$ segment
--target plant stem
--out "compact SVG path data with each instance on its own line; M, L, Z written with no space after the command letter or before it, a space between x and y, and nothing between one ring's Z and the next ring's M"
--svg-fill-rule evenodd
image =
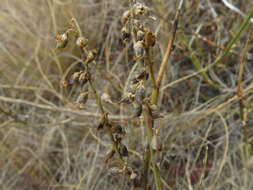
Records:
M108 125L105 125L106 130L107 134L108 135L113 146L113 148L115 151L119 159L123 166L125 166L125 162L119 151L117 144L117 142L115 141L110 128ZM91 78L91 76L89 76L88 79L89 83L93 93L95 96L96 101L100 112L102 116L103 115L106 114L103 108L103 107L100 96L97 94L95 86ZM88 69L88 66L87 67Z
M151 145L152 140L153 136L153 129L154 121L152 117L150 109L147 103L145 104L144 113L144 120L147 127L146 129L149 149L150 153L150 156L152 164L153 170L155 181L156 190L162 190L162 186L160 174L159 168L157 166L154 159L154 152Z
M180 12L183 2L183 0L181 0L178 7L173 23L172 29L170 37L170 41L169 41L167 49L164 57L163 58L158 75L156 81L156 85L153 90L152 95L152 102L153 104L157 104L160 87L164 72L165 72L167 62L171 54L173 48L172 48L174 43L177 29L179 17Z

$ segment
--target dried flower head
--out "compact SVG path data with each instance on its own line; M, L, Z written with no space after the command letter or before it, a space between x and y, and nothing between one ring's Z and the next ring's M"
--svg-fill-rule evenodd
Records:
M125 25L129 19L131 15L131 11L130 10L126 10L123 14L121 18L121 21L122 25Z
M156 134L155 134L152 139L151 144L152 148L157 151L161 151L162 149L162 142L160 136L159 136Z
M142 105L137 103L135 103L134 106L133 113L133 117L139 117L142 113Z
M79 96L76 101L76 103L83 105L87 102L88 98L88 96L89 92L82 92Z
M87 52L89 53L88 54L86 59L86 63L90 63L91 62L94 60L97 53L97 51L96 50L92 50Z
M55 39L56 39L57 44L56 45L56 49L62 49L66 47L68 43L68 33L67 32L60 35L57 35Z
M147 79L148 75L148 74L145 69L140 69L136 71L135 71L131 77L130 80L132 84L135 84L139 82L140 80Z
M82 71L77 71L79 72L74 72L71 76L69 81L69 85L70 83L71 85L77 83L78 83L79 78L82 73Z
M154 33L150 31L148 31L147 33L146 31L145 38L145 42L146 46L150 46L153 47L155 45L156 41L156 37Z
M119 145L118 149L119 147L119 152L123 157L127 157L128 155L128 151L127 147L123 144L119 144Z
M136 3L135 3L133 7L134 9L133 14L134 12L134 16L141 16L146 15L148 11L148 7L143 4L142 4L138 2Z
M123 103L129 104L133 102L134 100L135 95L131 93L127 93L127 95L126 93L118 103L120 104Z
M78 37L76 41L76 45L81 48L82 48L86 46L88 42L88 39L85 38L81 36L79 37Z
M78 80L81 86L85 84L86 82L87 84L88 78L88 74L86 72L82 72L79 76Z
M145 50L144 46L144 42L142 41L137 41L134 45L135 55L138 57L142 57L144 54L144 48Z

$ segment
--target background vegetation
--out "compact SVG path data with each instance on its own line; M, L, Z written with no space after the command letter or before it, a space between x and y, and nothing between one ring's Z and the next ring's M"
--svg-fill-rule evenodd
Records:
M143 165L141 159L146 142L144 132L143 118L129 119L133 108L127 105L122 106L117 103L121 98L130 72L133 65L133 52L131 42L127 50L122 42L120 33L122 26L120 20L123 12L129 8L128 0L1 0L0 7L0 190L23 189L95 189L100 190L115 189L132 189L125 176L111 175L109 171L110 165L104 162L106 153L110 146L110 142L105 134L96 132L99 116L98 108L91 94L85 106L81 111L74 105L78 92L73 91L71 95L60 85L62 81L69 77L72 71L80 67L80 51L71 44L63 51L55 51L55 36L68 28L71 18L75 18L88 41L89 47L97 50L96 62L102 71L92 70L94 80L98 93L102 96L103 104L111 119L121 124L128 131L124 141L130 152L128 160L139 176ZM229 2L224 0L185 0L180 14L174 49L167 64L158 102L159 112L163 117L154 121L163 143L163 151L157 154L157 159L163 159L160 168L164 189L253 189L252 177L253 151L251 147L253 139L253 52L252 19L227 54L214 66L210 67L204 72L198 72L215 62L236 35L244 20L251 11L253 4L252 0L234 0ZM175 0L145 0L146 5L152 9L158 19L150 26L157 36L157 42L152 51L156 76L168 44L173 21L179 1ZM191 166L194 162L200 169L196 176L206 168L206 177L193 179ZM152 173L149 180L149 189L155 189ZM241 71L241 82L237 82ZM149 92L152 87L151 82Z

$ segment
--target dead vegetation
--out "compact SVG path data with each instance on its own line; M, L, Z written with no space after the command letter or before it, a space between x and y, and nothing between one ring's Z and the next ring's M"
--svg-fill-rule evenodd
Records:
M157 167L163 189L252 189L253 137L253 53L252 19L248 15L253 15L253 3L249 0L236 0L230 2L226 0L184 1L178 19L174 42L168 47L173 35L174 20L180 1L156 1L148 0L144 2L152 11L156 21L145 20L144 24L156 35L157 41L150 51L153 67L154 79L158 78L162 62L166 63L159 86L159 94L153 103L157 103L156 112L157 117L153 122L154 134L162 141L162 151L153 152L152 164L145 165L144 155L149 155L147 149L147 127L153 121L148 120L147 101L143 101L143 114L133 118L135 106L126 104L119 104L126 92L132 75L137 67L133 40L123 43L121 31L123 26L121 22L122 14L129 9L129 1L111 0L48 0L44 1L36 0L2 0L0 8L0 180L0 189L96 189L100 190L115 189L133 189L128 173L114 174L111 168L122 168L116 155L112 159L108 159L108 150L111 150L111 140L107 134L96 130L101 120L97 98L91 88L76 86L68 88L64 82L71 79L72 74L82 69L83 58L82 51L75 44L75 36L70 34L68 45L62 50L56 51L55 36L62 34L71 26L72 17L78 22L77 32L88 39L89 50L96 50L95 64L89 68L98 97L101 99L104 113L108 113L108 122L122 126L126 132L122 142L128 149L128 157L124 159L140 179L145 180L145 171L149 171L146 180L146 189L157 189L154 167ZM157 83L149 73L149 78L143 83L146 93L145 97L151 97ZM156 140L148 143L159 150Z

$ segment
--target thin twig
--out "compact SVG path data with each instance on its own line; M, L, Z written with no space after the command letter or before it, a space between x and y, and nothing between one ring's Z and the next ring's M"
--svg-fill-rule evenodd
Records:
M173 48L174 40L175 42L176 33L178 25L179 18L180 12L181 9L183 4L183 0L181 0L177 9L176 14L174 19L171 33L170 37L170 41L169 41L167 49L164 57L163 58L158 75L156 81L156 85L153 90L152 95L152 102L153 104L157 104L159 92L160 87L164 72L165 72L167 62L171 54Z

